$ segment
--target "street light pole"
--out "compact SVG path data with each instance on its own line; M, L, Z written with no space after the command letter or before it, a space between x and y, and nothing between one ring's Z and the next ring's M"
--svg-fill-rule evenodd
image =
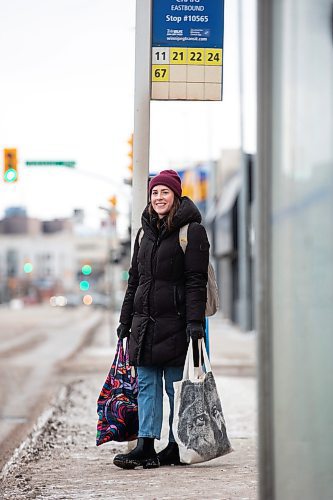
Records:
M114 328L113 315L115 311L115 282L113 274L113 269L111 264L112 240L112 228L113 230L112 224L111 217L114 213L115 208L110 209L106 207L100 206L98 208L106 212L108 216L107 219L107 225L106 229L107 233L107 247L106 268L107 292L110 299L110 303L108 308L110 313L109 315L110 335L110 344L113 345Z

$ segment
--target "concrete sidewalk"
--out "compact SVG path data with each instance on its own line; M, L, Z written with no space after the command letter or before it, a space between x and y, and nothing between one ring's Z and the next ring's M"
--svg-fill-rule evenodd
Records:
M125 443L108 443L97 448L95 444L96 422L96 400L112 360L114 347L104 347L109 343L110 326L102 327L92 343L68 363L62 366L62 382L64 388L53 408L44 418L6 469L1 488L3 499L89 499L100 498L125 499L189 499L193 498L216 499L255 499L257 486L256 447L256 395L255 366L255 337L254 333L242 334L219 316L210 320L210 347L212 364L221 397L229 437L235 452L203 464L179 467L162 467L158 469L126 471L115 467L112 462L115 453L128 449ZM167 425L165 425L162 439L156 446L158 451L165 445Z

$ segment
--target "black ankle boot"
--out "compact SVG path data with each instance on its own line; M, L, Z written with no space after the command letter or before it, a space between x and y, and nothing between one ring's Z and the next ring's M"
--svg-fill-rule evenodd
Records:
M159 461L156 453L154 447L154 438L138 438L138 442L136 447L130 452L126 454L119 454L115 456L113 463L117 466L124 469L133 469L136 467L143 466L144 469L153 468L159 467Z
M157 454L158 459L161 466L164 465L184 465L180 460L179 449L178 444L174 442L169 442L167 446L167 447Z

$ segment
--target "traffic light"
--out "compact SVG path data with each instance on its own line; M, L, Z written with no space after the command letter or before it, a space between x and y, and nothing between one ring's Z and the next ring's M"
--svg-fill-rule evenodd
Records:
M89 290L90 286L90 283L86 280L81 280L79 284L79 287L81 291L85 291Z
M91 274L92 270L92 269L91 265L87 264L86 264L82 266L81 271L83 275L87 276Z
M18 179L17 162L17 150L15 149L4 149L4 163L3 178L5 182L12 183L17 181Z
M33 267L32 263L27 261L27 262L24 263L23 269L24 273L29 274L33 271Z
M92 271L92 267L89 263L85 262L87 263L82 263L80 272L78 273L79 283L79 287L81 291L85 291L89 290L90 286L90 282L87 280L91 278Z
M111 196L109 199L108 197L108 202L113 206L111 207L116 207L117 203L117 197L118 196L115 195Z
M128 168L132 176L133 170L133 134L131 134L131 135L128 141L127 141L130 147L130 152L129 150L128 157L130 158L130 162L128 166Z

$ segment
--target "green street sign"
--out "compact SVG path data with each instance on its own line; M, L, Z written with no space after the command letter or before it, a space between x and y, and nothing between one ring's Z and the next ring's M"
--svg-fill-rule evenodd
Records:
M26 161L25 164L27 166L43 166L62 167L67 167L74 168L77 162L73 161Z

